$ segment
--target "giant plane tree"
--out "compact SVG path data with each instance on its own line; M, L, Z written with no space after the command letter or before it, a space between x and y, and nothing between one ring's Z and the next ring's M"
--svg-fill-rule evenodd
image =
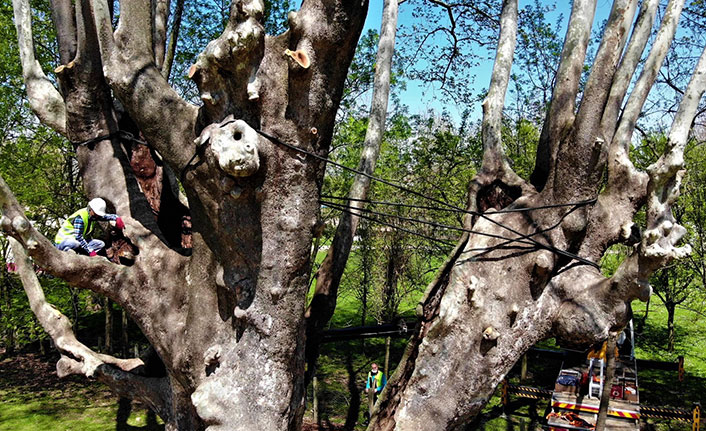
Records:
M304 0L299 10L289 14L286 32L268 36L263 25L263 0L233 0L224 32L206 46L187 74L198 87L202 103L197 106L183 100L168 82L172 44L167 42L168 0L123 0L117 5L100 0L52 0L52 16L56 29L59 65L49 79L34 59L29 0L13 0L27 96L38 118L74 143L87 197L104 197L125 219L129 264L61 252L33 227L4 181L0 181L1 227L12 238L21 277L33 310L62 355L56 367L60 375L81 374L101 380L122 396L142 400L161 416L170 430L299 430L304 410L306 337L307 329L306 308L312 238L321 231L318 201L337 110L349 66L367 13L367 0ZM501 136L502 111L515 48L518 0L503 0L501 10L486 12L500 18L497 53L489 88L483 104L482 136L484 153L481 169L471 184L462 237L419 304L420 324L380 400L370 430L458 430L477 414L514 363L533 343L551 336L574 343L600 342L619 331L631 317L630 302L650 297L649 275L690 250L679 242L685 232L670 213L683 175L683 151L706 84L706 55L701 56L674 117L665 154L644 172L634 167L628 155L636 122L676 31L684 0L670 0L656 24L657 0L615 0L585 82L581 81L597 1L574 0L553 92L539 142L534 173L528 182L514 173L504 153ZM92 351L73 336L69 321L45 300L28 257L47 272L77 287L104 294L127 310L151 344L151 350L139 358L117 358ZM628 244L632 251L610 278L601 275L597 263L611 244ZM647 223L642 230L632 219L644 207ZM190 244L181 233L187 217L191 224ZM435 0L429 2L452 11L450 5Z

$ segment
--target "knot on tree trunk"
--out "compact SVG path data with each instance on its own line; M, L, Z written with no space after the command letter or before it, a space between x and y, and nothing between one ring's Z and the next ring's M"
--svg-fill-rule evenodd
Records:
M230 175L237 177L243 177L253 175L259 168L258 142L259 138L258 133L243 120L234 120L232 114L219 124L210 125L205 129L197 140L197 144L203 145L210 141L212 151L221 170Z

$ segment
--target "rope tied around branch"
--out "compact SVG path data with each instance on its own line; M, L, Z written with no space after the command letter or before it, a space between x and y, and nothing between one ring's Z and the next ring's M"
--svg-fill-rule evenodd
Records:
M101 135L84 141L76 142L71 142L75 150L76 149L82 146L86 146L92 149L91 146L98 142L111 139L117 137L125 141L128 141L140 144L152 148L146 141L138 139L131 133L127 131L123 130L118 130L109 134Z
M257 133L276 144L306 155L356 174L364 176L374 181L384 184L434 203L441 205L446 208L430 208L464 213L480 217L516 235L516 238L511 238L471 231L473 233L501 238L506 241L499 246L503 246L517 242L531 245L571 259L595 268L600 269L598 264L575 254L538 241L532 237L558 227L560 223L556 224L548 229L527 235L516 231L510 227L489 217L493 214L537 210L564 207L573 207L562 218L579 208L594 204L598 199L585 200L578 202L547 205L534 208L530 207L494 211L485 213L463 209L448 203L421 193L396 183L346 166L314 153L285 142L254 127ZM449 246L448 242L436 238L432 238L415 232L382 222L375 218L365 216L360 212L353 212L349 205L340 205L330 202L320 202L339 210L379 223L385 224L391 227ZM484 254L498 247L494 246L480 254ZM334 197L332 198L346 200L347 198ZM466 230L461 228L453 228L459 230ZM433 223L426 221L427 225ZM364 202L368 200L357 200Z

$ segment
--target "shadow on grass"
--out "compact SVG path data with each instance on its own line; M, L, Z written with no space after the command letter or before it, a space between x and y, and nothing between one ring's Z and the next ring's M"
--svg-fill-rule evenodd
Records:
M133 407L131 399L120 398L118 402L118 409L116 415L116 431L134 431L138 430L161 431L165 429L164 425L158 424L156 414L151 410L147 408L146 421L145 426L132 426L128 424L128 420L131 416Z

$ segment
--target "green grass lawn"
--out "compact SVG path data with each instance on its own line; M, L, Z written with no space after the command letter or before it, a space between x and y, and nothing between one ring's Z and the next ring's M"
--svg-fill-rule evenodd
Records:
M0 431L96 431L115 430L119 431L142 430L162 430L161 421L143 407L135 405L126 400L120 401L102 384L78 377L59 379L53 370L57 357L41 357L29 354L7 359L0 361Z
M125 421L125 411L119 412L119 403L115 397L95 393L95 391L74 385L73 391L45 391L34 393L21 393L17 391L0 390L0 431L64 431L71 430L90 431L121 430L163 430L161 422L143 408L133 408Z
M118 400L102 385L77 378L59 380L55 376L47 380L32 379L32 375L45 376L52 372L55 362L34 357L29 363L9 365L8 360L0 362L0 431L45 430L155 430L163 427L142 408L136 405L128 412L119 408ZM676 342L674 352L666 352L666 311L657 298L654 298L642 333L638 334L636 353L639 358L672 361L682 354L685 358L686 378L683 383L678 381L675 372L639 370L641 403L654 406L668 406L691 409L692 403L701 401L706 388L706 319L693 312L678 308L676 322ZM371 362L384 363L385 339L368 339L325 344L319 362L318 385L320 422L324 424L357 424L354 429L361 430L366 403L362 389ZM499 397L494 397L470 429L494 431L539 429L539 418L544 417L547 401L512 400L513 414L504 416ZM340 293L338 308L332 323L333 327L352 326L360 324L359 305L352 293L344 291ZM530 380L526 384L550 388L562 363L546 359L531 359L530 364ZM659 431L691 429L691 425L675 421L669 422L651 422L646 429ZM391 369L400 361L406 343L405 339L393 339L391 347ZM306 420L312 420L312 387L308 391ZM417 299L408 299L402 308L411 315ZM644 304L635 303L635 319L644 316ZM544 346L552 346L551 339Z

